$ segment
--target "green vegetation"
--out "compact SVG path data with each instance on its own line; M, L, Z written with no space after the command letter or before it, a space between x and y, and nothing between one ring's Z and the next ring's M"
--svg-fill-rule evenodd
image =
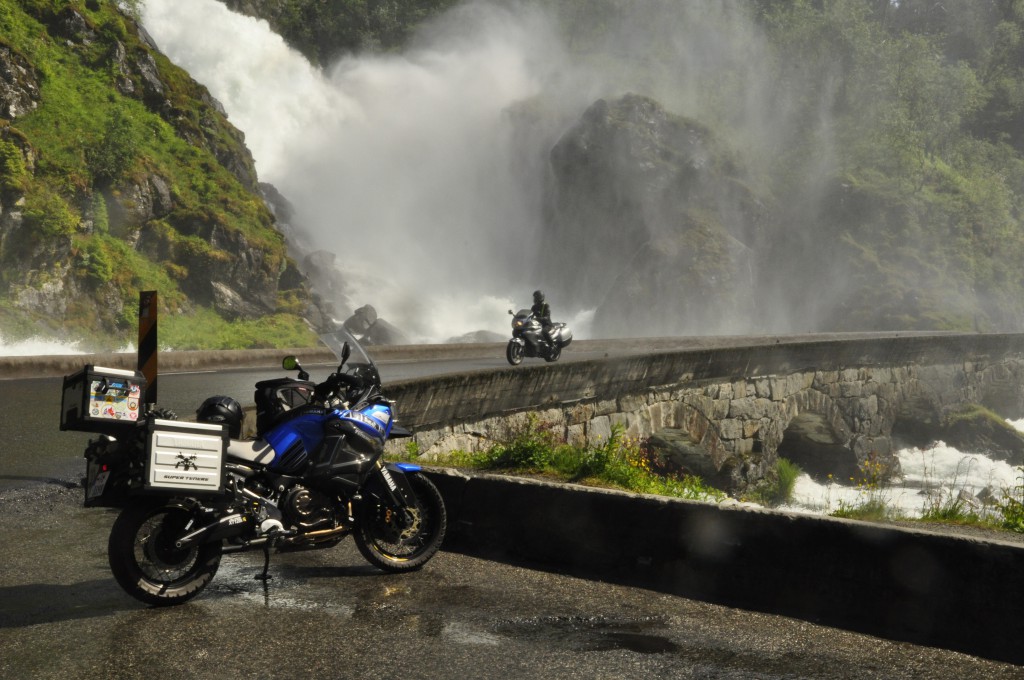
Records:
M1006 420L991 410L979 404L966 404L959 409L946 414L943 420L943 425L949 427L956 425L957 423L964 422L970 423L982 419L992 424L1004 429L1015 431L1013 427L1008 424Z
M792 150L773 176L773 194L783 197L807 182L801 158L809 158L827 133L836 162L826 179L831 197L817 217L813 249L834 253L853 282L842 309L829 320L829 328L903 328L968 330L1018 327L1024 312L1019 263L1024 253L1024 158L1024 3L918 0L900 1L834 0L827 2L755 0L776 57L782 98L821 102L823 113L784 143Z
M570 483L626 490L632 492L720 503L728 497L724 491L709 486L699 477L670 475L661 470L656 458L639 439L625 437L623 426L615 425L608 440L596 446L576 446L565 443L550 423L542 422L536 414L530 412L517 426L513 426L492 445L475 452L459 450L438 456L431 464L523 475L534 475ZM929 494L919 518L908 517L892 504L893 490L884 466L877 457L871 456L859 466L858 474L848 481L860 491L857 501L841 500L830 516L871 522L916 521L921 523L967 525L1024 533L1024 467L1020 467L1022 484L1003 492L1003 498L979 511L967 502L953 483L954 490ZM789 460L779 457L773 475L746 494L742 499L774 508L788 502L801 469ZM399 457L405 460L415 460L423 454L418 444L410 440Z
M859 498L858 502L839 501L837 509L829 514L835 517L873 521L880 521L900 518L899 513L889 506L890 484L886 469L877 456L872 455L858 465L858 474L848 480L858 490ZM834 480L830 474L828 478L830 488Z
M723 492L708 486L699 477L687 476L676 477L660 474L653 469L651 458L639 440L626 438L622 425L613 426L610 438L599 446L578 447L567 444L558 437L549 424L540 422L535 414L530 414L523 424L509 433L497 444L478 452L455 451L438 460L437 464L517 473L542 475L573 483L622 489L635 492L696 500L720 501L726 497ZM415 446L407 448L407 455L415 456L418 452Z
M190 315L175 315L161 321L159 332L161 347L177 351L207 349L219 350L269 348L292 348L315 347L318 342L316 334L308 328L295 316L282 314L250 320L226 321L210 309L201 309Z
M1002 528L1019 533L1024 533L1024 466L1017 469L1022 475L1018 478L1021 483L1011 489L1005 490L1002 499L996 503L1003 521L1001 523Z
M312 62L327 65L340 56L363 51L385 51L397 49L405 45L415 27L446 9L458 4L461 0L337 0L327 3L316 0L224 0L225 4L236 11L245 12L253 8L258 16L267 20L271 27Z
M613 80L617 88L656 98L671 110L706 125L718 140L728 140L738 164L748 169L752 195L764 197L760 259L772 263L759 287L799 308L822 310L812 323L829 330L1018 330L1024 320L1024 284L1018 265L1024 258L1024 0L741 0L684 4L674 0L542 0L556 18L571 55ZM166 312L187 315L213 305L185 283L204 274L182 259L213 231L244 235L246 244L263 251L268 273L284 271L285 246L255 188L255 171L240 134L211 105L207 90L141 41L134 27L143 0L25 0L0 4L0 46L24 65L38 94L37 107L0 124L0 198L5 206L24 200L24 227L6 235L0 247L0 325L7 334L34 324L74 337L132 336L130 314L139 286L159 287ZM326 65L343 53L401 49L416 29L458 0L223 0L236 10L256 12L315 62ZM40 287L59 275L54 263L73 266L66 296L76 298L62 319L19 307L19 291ZM123 216L153 177L168 188L174 211L157 218ZM679 58L682 25L700 19L718 39L701 65ZM269 318L302 336L302 291L284 291ZM113 240L136 244L145 229L155 229L173 253L146 251L138 258L119 251ZM84 18L86 39L67 34L70 11ZM211 248L197 255L206 262L236 255ZM151 66L160 83L142 76ZM643 40L619 40L625 34L645 36Z
M858 490L860 495L859 500L852 502L841 500L831 516L857 520L881 522L898 520L903 521L916 521L925 524L969 525L993 529L1001 529L1024 532L1024 485L1003 492L1003 500L977 508L962 494L963 488L954 478L949 489L930 489L925 496L924 504L919 517L909 517L891 503L891 495L894 490L882 467L875 458L870 458L860 465L860 474L850 480ZM966 466L972 465L968 458Z
M791 499L796 482L802 471L799 466L783 457L779 457L776 462L774 473L768 476L759 484L753 488L749 495L750 501L771 507L787 504Z
M681 3L675 0L544 0L539 3L555 16L571 55L601 73L617 90L651 96L673 111L709 126L717 139L728 140L749 172L749 185L770 213L763 222L764 261L773 263L761 284L799 309L821 309L810 322L826 330L1017 330L1024 319L1024 282L1018 274L1024 242L1024 0L747 0ZM225 0L230 7L259 14L311 60L325 65L340 53L401 48L415 26L455 4L454 0L285 0ZM700 22L716 40L700 58L680 58L688 25Z
M192 347L310 346L316 342L299 315L305 308L304 290L278 291L287 308L274 310L265 319L225 320L212 311L212 300L202 287L210 273L239 255L210 245L209 233L220 233L220 243L240 243L258 253L270 293L287 260L284 242L267 207L255 192L255 171L242 137L211 104L207 90L142 41L134 25L140 2L98 2L94 0L34 0L0 4L0 47L10 50L13 59L27 66L24 91L38 90L36 107L0 124L0 198L5 206L23 201L23 223L0 241L0 325L7 341L42 333L101 347L118 347L134 341L138 291L157 289L165 318L170 317L168 344ZM59 278L68 302L61 317L43 310L18 307L18 292L26 287L35 288ZM140 74L154 66L160 84ZM154 214L156 198L162 201L160 214Z

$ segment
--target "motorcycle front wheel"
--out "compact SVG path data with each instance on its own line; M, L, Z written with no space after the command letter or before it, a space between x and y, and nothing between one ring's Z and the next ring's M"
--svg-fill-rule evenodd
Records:
M131 596L147 604L161 606L180 604L192 598L202 591L215 575L221 558L221 543L217 541L185 549L176 548L175 542L185 531L187 525L195 517L193 512L169 500L136 502L126 506L115 521L108 541L108 558L111 570L118 584Z
M523 360L525 351L523 345L512 340L510 340L507 346L506 356L509 363L514 366L519 365Z
M394 573L416 570L423 566L439 549L446 533L447 516L443 498L434 484L421 473L411 473L408 478L417 499L415 506L407 508L395 508L387 504L367 499L362 506L354 536L356 546L367 561L383 570Z

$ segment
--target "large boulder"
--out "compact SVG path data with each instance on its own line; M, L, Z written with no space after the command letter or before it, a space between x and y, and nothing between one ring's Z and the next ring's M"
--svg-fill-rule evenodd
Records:
M543 259L545 280L554 280L553 292L565 298L564 306L597 307L592 333L597 336L651 335L724 332L735 317L749 318L753 310L753 251L760 242L761 203L743 182L743 173L731 153L706 126L668 112L654 99L630 94L615 100L595 102L553 148L550 155L553 183L548 199L548 220Z
M370 305L365 305L355 310L352 315L343 322L344 328L354 335L363 343L369 345L400 345L409 344L409 337L397 327L378 316L376 309Z
M410 344L410 340L406 334L394 325L383 319L378 319L362 338L363 342L369 345L405 345Z
M376 309L369 305L365 305L356 310L349 318L344 321L344 328L354 335L361 336L367 333L378 320Z
M958 412L947 415L936 435L946 443L960 450L983 453L994 459L1004 461L1015 466L1024 465L1024 435L1005 420L992 412L982 407L971 405Z

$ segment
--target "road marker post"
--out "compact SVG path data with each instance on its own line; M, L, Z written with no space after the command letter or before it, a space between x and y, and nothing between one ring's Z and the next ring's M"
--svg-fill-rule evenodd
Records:
M138 362L137 367L146 379L145 403L147 412L157 401L158 363L157 324L158 318L157 291L141 291L139 306Z

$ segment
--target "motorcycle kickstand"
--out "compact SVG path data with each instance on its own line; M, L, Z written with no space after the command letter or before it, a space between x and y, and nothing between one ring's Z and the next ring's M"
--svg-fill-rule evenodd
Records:
M264 582L264 585L268 581L273 579L273 575L269 575L270 552L276 542L276 536L266 541L263 546L264 560L264 564L262 572L254 576L254 580L259 580Z

